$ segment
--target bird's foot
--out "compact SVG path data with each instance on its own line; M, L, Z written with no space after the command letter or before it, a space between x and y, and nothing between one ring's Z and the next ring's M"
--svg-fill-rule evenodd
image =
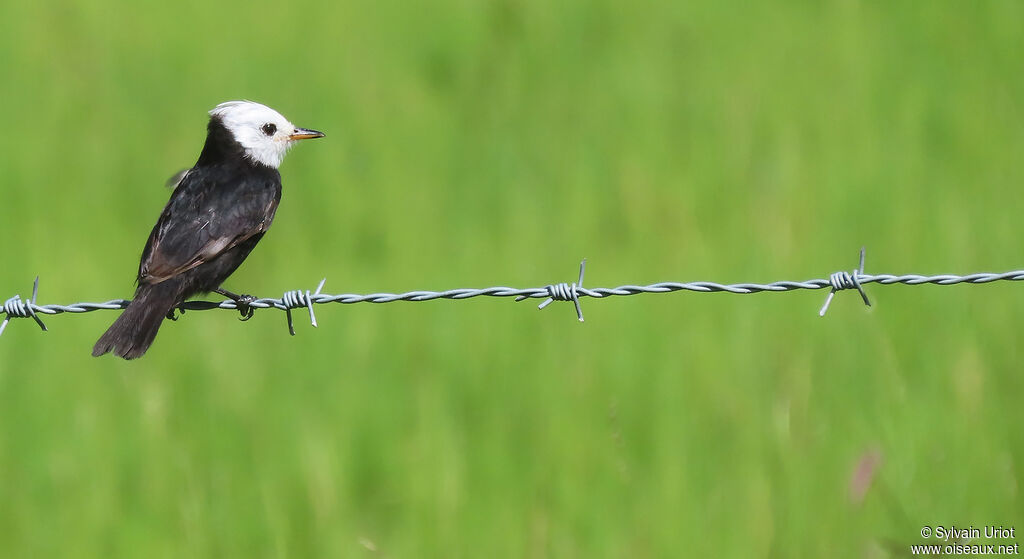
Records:
M185 313L185 309L183 305L178 305L180 306L173 307L167 312L166 318L172 321L178 320L178 316L176 315L176 311L179 312L183 316Z
M235 302L237 310L241 313L240 321L246 321L252 318L255 309L251 307L251 303L255 302L258 298L252 295L244 294L240 295L221 288L212 290L215 292L229 298Z
M242 294L235 301L238 309L241 315L239 319L241 321L248 321L254 314L254 308L250 305L258 299L254 295Z
M224 296L233 301L234 301L234 307L238 308L242 316L240 320L245 321L252 317L256 309L249 305L257 301L258 297L251 295L240 295L236 293L232 293L224 289L218 288L212 291Z

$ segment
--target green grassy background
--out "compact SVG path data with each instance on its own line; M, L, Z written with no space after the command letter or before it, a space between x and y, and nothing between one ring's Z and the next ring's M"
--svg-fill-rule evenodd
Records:
M0 6L0 295L28 294L33 276L41 275L40 304L129 298L139 251L168 194L164 179L193 163L204 138L206 111L221 101L245 97L272 105L298 125L325 130L329 137L297 147L282 167L286 191L272 231L226 286L268 297L327 280L326 291L356 293L502 285L527 287L574 279L579 258L589 258L587 286L702 280L731 282L815 279L855 265L858 248L867 245L869 273L961 273L1024 268L1020 239L1024 176L1024 8L1017 2L944 3L839 1L818 3L560 2L179 2L160 7L83 1ZM1024 287L1001 284L969 287L870 287L872 310L851 293L839 294L827 319L817 317L824 291L765 295L679 294L583 301L586 324L563 302L543 311L505 299L320 307L318 330L297 314L297 337L288 337L283 313L262 311L244 325L227 312L192 313L164 327L152 350L138 362L90 358L91 344L117 315L110 311L48 318L45 335L30 321L15 321L0 340L0 552L5 557L882 557L906 554L924 524L1024 526L1020 481L1024 472L1021 328ZM848 486L859 459L874 451L884 459L862 503L850 498Z

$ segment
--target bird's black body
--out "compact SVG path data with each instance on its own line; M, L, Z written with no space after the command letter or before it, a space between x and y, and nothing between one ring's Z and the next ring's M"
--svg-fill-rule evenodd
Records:
M277 169L245 157L244 150L218 117L210 119L207 140L196 165L182 177L149 236L142 254L137 280L138 286L133 301L94 346L92 354L96 356L111 352L126 359L141 357L151 345L164 318L178 305L190 297L216 289L245 259L271 225L281 196L281 178Z

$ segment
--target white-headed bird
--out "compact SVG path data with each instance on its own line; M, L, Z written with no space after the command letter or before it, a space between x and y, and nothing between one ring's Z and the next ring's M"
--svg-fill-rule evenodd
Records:
M196 164L182 175L150 235L143 250L137 278L138 286L132 302L95 344L91 355L99 356L109 352L126 359L141 357L151 345L164 318L172 316L174 308L194 295L213 291L234 299L243 311L254 298L221 290L221 284L245 259L270 227L281 197L281 179L278 168L289 148L298 140L323 137L322 132L296 127L276 111L262 104L246 101L231 101L219 105L210 111L207 139Z

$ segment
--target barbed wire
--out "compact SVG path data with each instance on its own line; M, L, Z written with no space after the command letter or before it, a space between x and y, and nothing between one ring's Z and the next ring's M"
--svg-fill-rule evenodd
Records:
M176 307L180 312L219 309L247 311L272 308L286 311L289 334L295 335L292 310L303 308L308 310L312 326L318 327L313 305L332 303L350 304L361 303L387 303L399 301L419 302L440 299L462 300L477 297L514 297L515 301L544 298L537 308L542 309L554 301L573 301L579 322L584 320L580 299L584 297L598 298L689 291L701 293L722 292L740 294L830 289L819 315L824 317L837 291L853 289L858 291L866 306L872 305L863 287L867 284L942 285L991 283L997 281L1024 281L1024 269L1000 273L977 273L966 275L864 274L865 250L861 248L859 267L849 272L842 271L834 273L827 279L813 279L802 281L780 281L764 284L754 283L722 284L704 281L683 283L665 282L643 285L624 285L612 288L588 288L583 286L586 259L580 263L578 282L553 284L532 288L497 287L452 289L444 291L411 291L402 293L334 294L321 293L327 278L320 282L315 291L305 290L289 290L280 298L260 298L248 303L226 300L219 302L198 300L185 302ZM48 329L39 316L123 309L132 301L119 299L96 303L89 302L41 305L37 304L39 277L35 278L31 298L26 300L17 295L6 300L0 310L4 315L0 328L1 336L12 318L32 318L44 332Z

